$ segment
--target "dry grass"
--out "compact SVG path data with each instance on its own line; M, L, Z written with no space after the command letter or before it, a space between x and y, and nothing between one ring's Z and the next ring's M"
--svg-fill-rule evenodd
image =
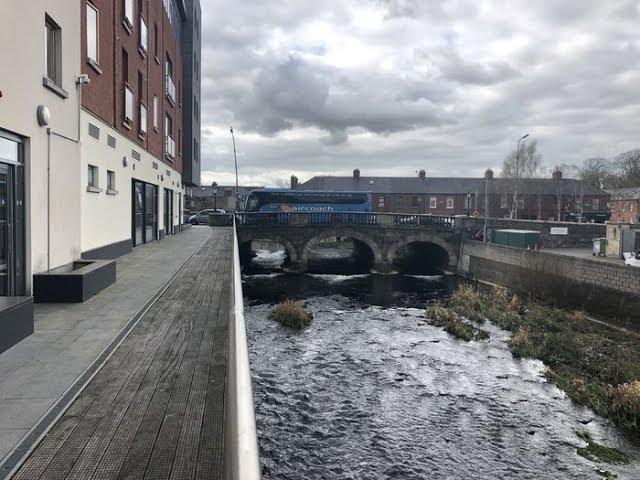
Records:
M457 338L467 341L483 339L488 338L489 334L484 330L479 329L470 323L464 320L460 314L454 310L446 307L441 304L437 303L428 307L425 314L432 324L443 328L444 330Z
M483 312L483 304L481 296L475 288L469 285L460 285L452 295L450 301L451 307L458 313L473 321L480 323L484 323L485 319Z
M611 409L615 414L625 424L630 428L640 432L640 380L618 385L614 387L610 387L608 391L611 402Z
M285 300L276 306L269 314L269 318L277 321L283 325L300 330L310 324L313 318L313 314L306 309L303 302L289 300Z
M535 348L531 340L531 334L528 328L519 327L509 340L508 344L514 356L519 357L530 357L534 356Z

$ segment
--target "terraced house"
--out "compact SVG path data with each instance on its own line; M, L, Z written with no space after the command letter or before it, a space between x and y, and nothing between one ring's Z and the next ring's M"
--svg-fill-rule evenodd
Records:
M414 177L394 177L362 176L359 169L355 169L352 176L317 176L301 184L292 181L292 187L304 190L334 190L367 191L372 193L373 210L377 212L412 213L442 215L484 215L486 197L490 217L509 217L513 201L513 180L493 177L493 172L488 171L489 178L429 177L423 169ZM576 220L579 215L584 221L603 221L608 218L607 205L609 194L602 190L592 187L577 180L562 178L562 171L556 170L550 178L532 178L520 179L518 191L518 218L544 220Z

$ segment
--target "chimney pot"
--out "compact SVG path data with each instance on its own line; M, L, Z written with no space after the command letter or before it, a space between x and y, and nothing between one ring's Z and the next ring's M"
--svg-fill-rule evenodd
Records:
M421 181L425 181L426 177L426 171L423 169L422 168L419 172L419 178Z
M298 178L297 176L293 175L291 175L290 180L290 187L292 190L297 188L299 183Z
M353 170L353 178L355 179L359 179L360 177L360 170L356 168L356 169Z
M493 180L494 176L494 174L493 170L489 169L488 168L485 172L484 177L486 180Z
M553 180L562 180L562 171L560 170L556 167L557 168L553 171L552 176Z

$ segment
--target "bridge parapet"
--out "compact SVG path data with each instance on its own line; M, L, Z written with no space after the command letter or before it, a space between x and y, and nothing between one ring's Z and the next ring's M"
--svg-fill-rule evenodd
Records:
M243 226L295 226L340 225L363 226L371 225L400 227L405 226L420 226L439 227L449 230L455 229L457 218L453 216L418 214L381 213L369 212L277 212L269 213L236 213L236 224Z

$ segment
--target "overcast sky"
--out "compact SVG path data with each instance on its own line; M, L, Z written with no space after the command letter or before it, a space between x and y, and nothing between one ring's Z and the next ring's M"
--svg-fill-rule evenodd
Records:
M233 182L233 154L228 125L235 126L241 184L267 184L295 173L302 181L318 174L348 175L356 166L365 175L412 175L423 167L430 176L480 176L488 166L497 170L520 134L528 132L538 140L545 166L581 162L584 158L613 155L640 146L640 0L461 1L397 0L201 0L203 15L202 76L202 182L224 184Z

